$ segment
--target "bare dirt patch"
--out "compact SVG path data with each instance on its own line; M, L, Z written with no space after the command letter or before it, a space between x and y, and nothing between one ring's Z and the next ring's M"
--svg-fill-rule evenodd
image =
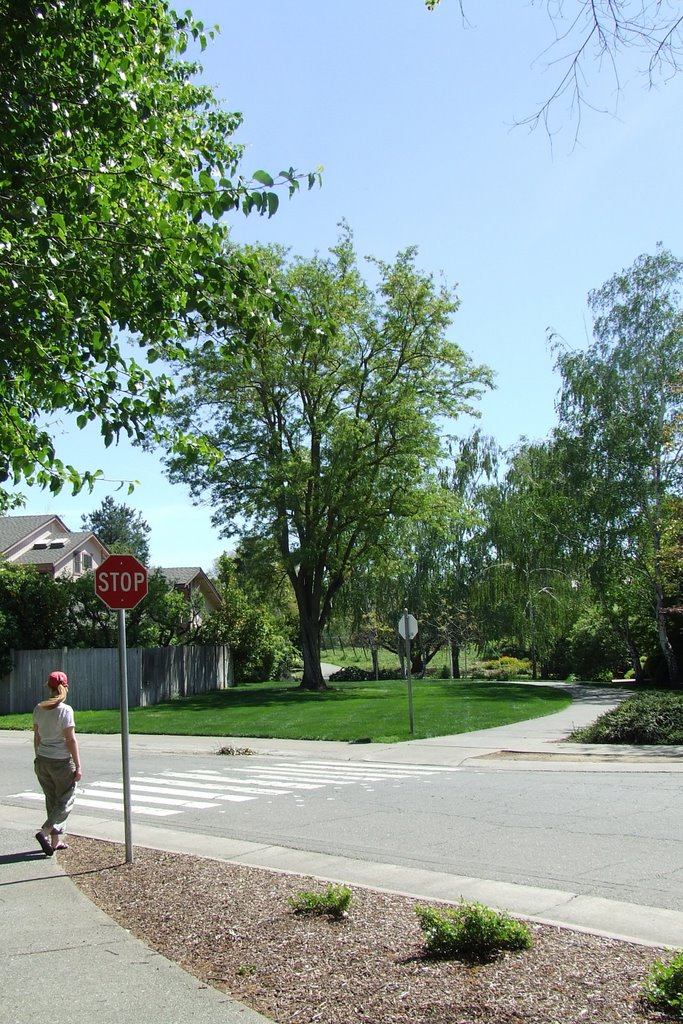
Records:
M326 886L320 880L189 856L136 848L134 865L126 865L122 846L71 836L69 850L60 854L60 863L84 894L135 936L206 983L227 993L280 1024L523 1024L652 1024L672 1018L647 1011L640 1001L640 986L653 961L666 951L544 925L531 924L534 948L481 965L426 958L414 906L418 900L354 886L349 916L340 922L294 915L287 898L303 890L321 890Z

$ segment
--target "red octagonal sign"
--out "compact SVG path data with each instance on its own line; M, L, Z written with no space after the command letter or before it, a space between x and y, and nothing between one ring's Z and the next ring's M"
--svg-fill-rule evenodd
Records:
M134 555L109 555L95 570L95 593L111 609L132 609L148 594L147 569Z

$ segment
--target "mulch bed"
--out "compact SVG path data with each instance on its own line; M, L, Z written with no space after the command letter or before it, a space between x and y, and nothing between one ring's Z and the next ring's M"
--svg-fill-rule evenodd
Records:
M303 890L321 890L326 886L320 880L184 855L135 848L135 864L126 865L122 846L71 836L69 850L59 853L59 862L80 890L123 927L190 973L281 1024L523 1024L648 1024L675 1019L646 1009L640 998L642 982L655 959L666 956L666 951L547 925L531 924L533 949L477 964L431 959L425 955L414 899L355 886L348 916L339 922L294 914L287 899Z

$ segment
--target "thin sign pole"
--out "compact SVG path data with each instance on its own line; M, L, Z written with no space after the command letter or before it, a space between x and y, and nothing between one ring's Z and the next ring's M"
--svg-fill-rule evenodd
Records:
M127 669L126 630L125 609L118 609L120 705L122 761L124 818L124 827L126 863L132 864L134 860L132 840L130 769L128 718Z
M414 735L414 719L412 689L411 664L411 645L409 629L408 614L408 609L404 607L404 619L403 617L407 659L407 685L408 693L409 715L410 733Z

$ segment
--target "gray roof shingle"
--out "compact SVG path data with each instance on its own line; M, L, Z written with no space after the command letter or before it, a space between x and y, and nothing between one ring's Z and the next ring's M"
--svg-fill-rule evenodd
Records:
M29 534L55 519L55 515L16 516L0 517L0 553L4 552L20 541Z

